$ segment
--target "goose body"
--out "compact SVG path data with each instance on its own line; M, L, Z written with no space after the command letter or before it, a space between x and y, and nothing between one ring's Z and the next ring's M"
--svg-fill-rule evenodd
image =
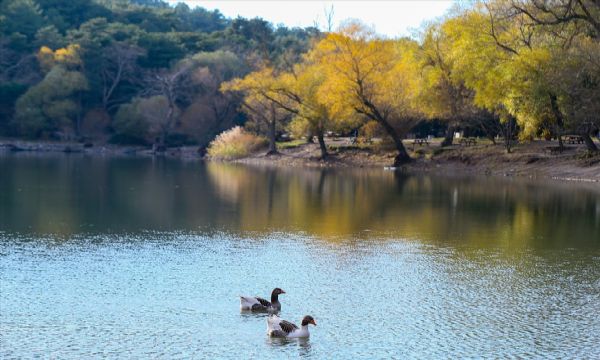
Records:
M260 297L240 296L240 307L241 311L268 312L276 312L281 310L281 305L278 299L278 295L286 293L281 288L275 288L272 292L271 297L271 301L267 301L266 299Z
M311 316L305 316L302 321L300 328L295 324L285 320L280 319L277 315L271 315L267 320L267 334L272 337L293 338L306 338L310 336L308 325L312 324L316 326L316 322L314 320Z

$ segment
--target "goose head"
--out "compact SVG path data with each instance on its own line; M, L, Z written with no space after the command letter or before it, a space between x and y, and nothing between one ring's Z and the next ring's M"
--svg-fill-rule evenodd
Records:
M301 325L304 326L308 326L308 324L313 324L315 326L317 325L313 317L309 315L306 315L303 319Z
M285 291L280 288L274 288L271 295L271 302L278 302L278 296L281 294L285 294Z
M285 294L285 291L280 288L275 288L274 290L273 288L272 295L276 295Z

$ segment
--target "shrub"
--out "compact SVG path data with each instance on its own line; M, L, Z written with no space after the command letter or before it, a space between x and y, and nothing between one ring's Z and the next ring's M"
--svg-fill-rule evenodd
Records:
M384 133L381 127L377 122L373 121L369 121L363 125L360 129L358 134L366 140L370 141L375 137L380 136Z
M267 141L265 138L254 135L247 132L241 127L237 126L220 134L212 141L207 149L209 156L221 159L232 159L243 158L267 145Z

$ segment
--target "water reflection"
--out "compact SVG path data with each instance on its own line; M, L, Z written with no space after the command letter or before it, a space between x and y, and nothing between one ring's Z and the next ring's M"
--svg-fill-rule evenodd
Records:
M79 155L44 156L21 154L0 157L0 230L13 233L53 234L66 237L82 233L115 233L149 231L220 231L263 234L277 232L304 233L326 241L343 242L372 238L406 238L435 243L459 244L477 247L500 246L510 248L549 247L600 247L600 193L597 188L580 187L576 184L548 184L499 179L482 179L424 176L409 176L376 170L265 169L223 164L152 159L87 157Z
M597 335L600 331L600 192L598 188L508 180L401 175L372 169L351 171L284 169L279 170L152 159L22 155L0 157L0 345L0 358L50 357L55 358L124 357L141 358L249 358L272 359L299 356L310 358L600 358ZM290 291L283 300L282 318L298 321L302 314L313 314L319 323L308 339L269 339L266 334L266 314L239 313L239 294L267 294L275 285Z
M310 338L279 338L267 337L266 343L270 346L276 348L280 347L283 348L291 348L298 347L298 355L303 357L305 356L309 356L311 349Z

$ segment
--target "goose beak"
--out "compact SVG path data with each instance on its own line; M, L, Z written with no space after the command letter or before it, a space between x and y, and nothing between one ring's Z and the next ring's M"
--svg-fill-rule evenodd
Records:
M312 320L311 323L315 326L317 326L317 324L315 320Z
M283 290L281 290L281 294L285 294L286 292Z

